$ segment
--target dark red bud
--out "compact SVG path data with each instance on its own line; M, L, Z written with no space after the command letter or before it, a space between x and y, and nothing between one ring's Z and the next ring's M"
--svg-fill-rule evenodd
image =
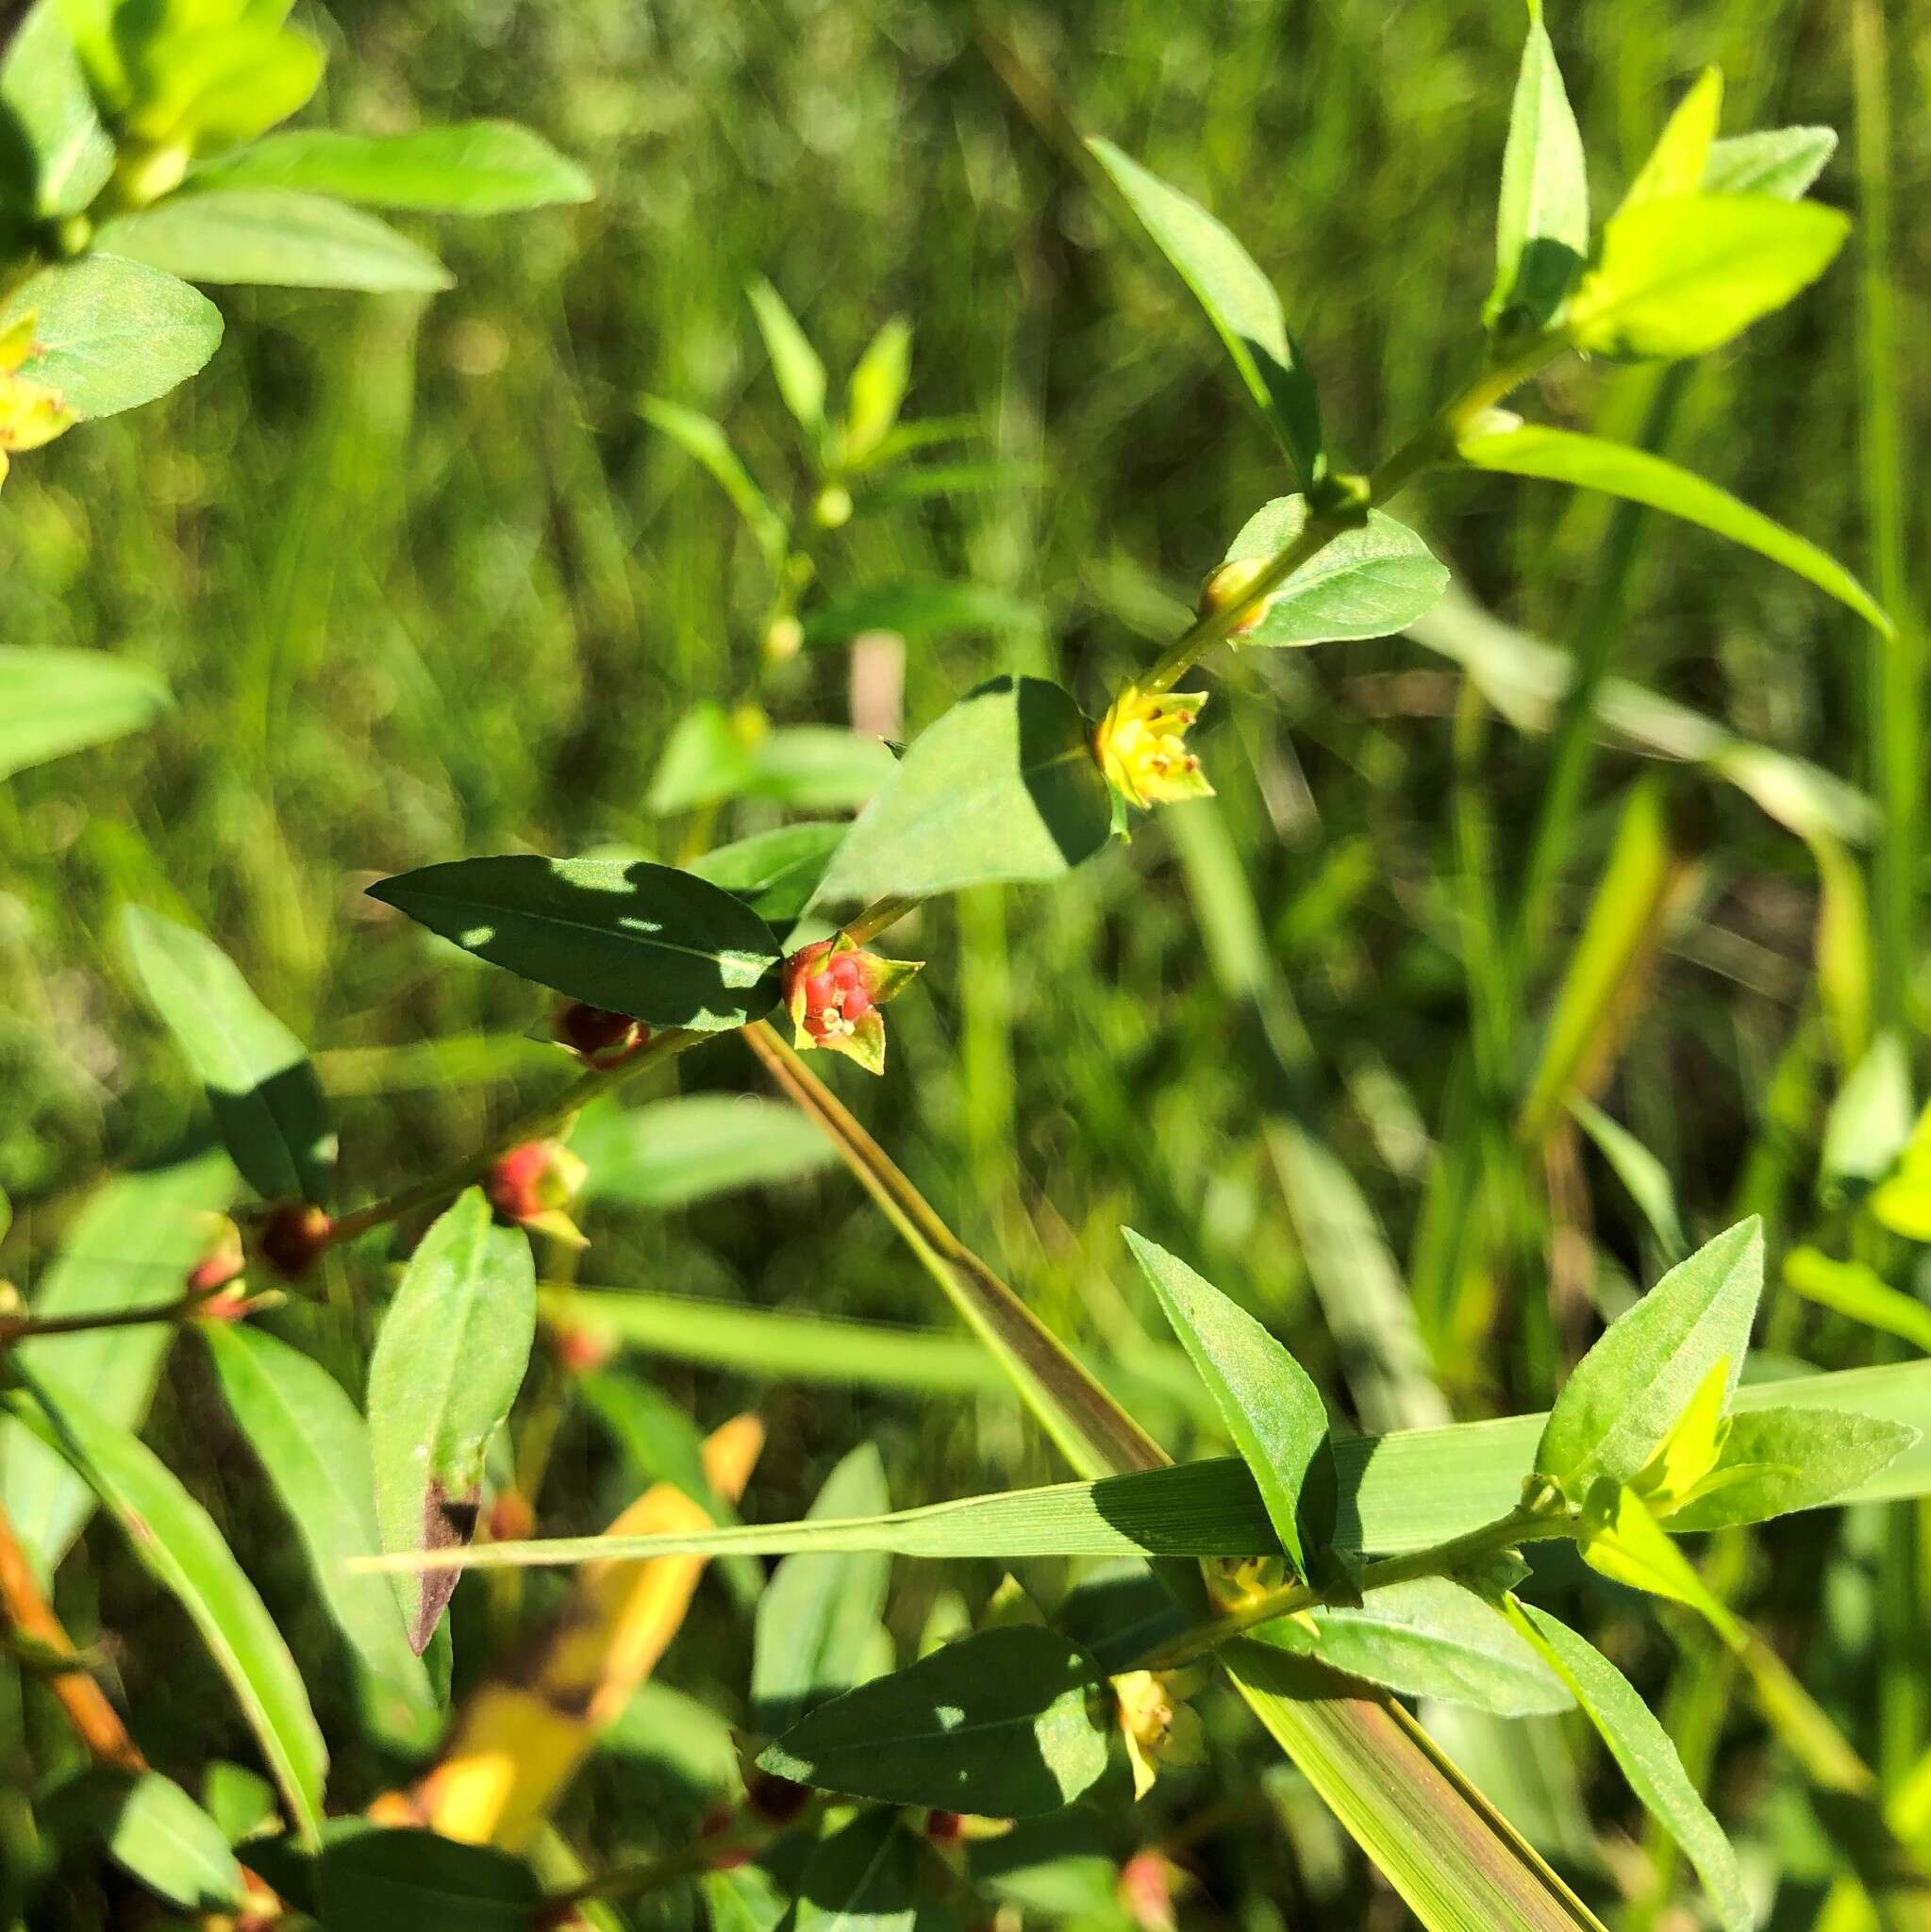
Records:
M507 1490L497 1493L492 1502L488 1520L488 1535L491 1541L521 1541L529 1539L535 1528L534 1511L528 1499L516 1490Z
M957 1811L935 1809L929 1813L925 1826L926 1837L937 1844L949 1845L960 1841L964 1831L964 1816Z
M650 1029L628 1015L574 1001L560 1008L553 1024L556 1039L588 1059L595 1059L634 1050L649 1038Z
M788 1824L798 1817L810 1802L812 1794L808 1788L785 1778L760 1771L754 1771L746 1785L745 1807L760 1819L775 1825Z
M295 1280L306 1274L327 1246L332 1224L325 1211L311 1205L289 1202L275 1205L262 1225L258 1240L259 1252L285 1279Z

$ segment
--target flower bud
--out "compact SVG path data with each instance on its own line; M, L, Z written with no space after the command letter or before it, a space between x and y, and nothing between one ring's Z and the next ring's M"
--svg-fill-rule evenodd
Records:
M790 613L774 618L765 632L763 646L766 658L774 663L786 662L797 657L804 643L804 628L800 619Z
M808 1787L754 1767L746 1777L744 1807L747 1811L767 1824L781 1826L793 1823L812 1801L813 1793Z
M871 1073L883 1073L886 1031L879 1008L895 997L919 969L919 964L888 959L863 949L842 931L836 938L808 944L785 959L783 973L785 1001L794 1025L794 1044L800 1051L821 1047L844 1054Z
M241 1231L228 1216L210 1213L204 1218L208 1227L208 1240L202 1257L187 1274L185 1287L191 1294L212 1294L241 1274L246 1264Z
M1115 1894L1124 1912L1142 1932L1174 1932L1176 1922L1174 1907L1174 1892L1184 1877L1171 1860L1150 1846L1134 1854L1122 1865Z
M1200 616L1209 616L1243 601L1267 570L1272 559L1264 557L1230 560L1210 573L1204 582L1197 608ZM1236 638L1255 630L1266 613L1271 598L1263 598L1232 625L1227 635Z
M575 1374L592 1374L607 1365L616 1353L615 1344L608 1335L589 1326L574 1324L559 1327L554 1331L554 1341L558 1360L565 1369Z
M33 349L35 318L29 312L0 333L0 481L6 477L9 454L39 448L65 432L76 419L58 390L17 374Z
M630 1016L580 1002L569 1002L559 1008L553 1022L554 1037L593 1067L611 1066L649 1041L651 1029Z
M1131 804L1142 809L1192 797L1212 795L1213 789L1203 772L1200 759L1186 748L1185 739L1206 699L1206 693L1149 693L1130 685L1121 691L1095 733L1094 750L1108 782Z
M489 1199L504 1219L578 1246L587 1245L565 1210L582 1188L589 1172L586 1163L557 1139L524 1142L502 1155L492 1166L485 1185Z
M530 1501L519 1491L507 1489L497 1492L491 1503L487 1522L489 1540L493 1542L521 1541L528 1539L535 1529L535 1514Z
M1152 1788L1160 1768L1198 1765L1207 1761L1204 1723L1186 1700L1205 1684L1207 1672L1197 1666L1171 1672L1133 1671L1111 1679L1117 1702L1117 1714L1132 1770L1136 1799L1143 1798Z
M825 529L838 529L850 521L854 510L854 504L850 490L840 484L831 484L821 491L814 506L814 516L819 525Z
M332 1224L326 1212L311 1204L286 1202L275 1205L262 1224L256 1242L261 1255L285 1279L295 1280L306 1274L328 1246Z

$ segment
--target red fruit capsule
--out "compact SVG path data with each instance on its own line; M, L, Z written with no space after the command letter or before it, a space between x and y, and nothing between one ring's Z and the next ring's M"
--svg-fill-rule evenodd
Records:
M295 1202L276 1204L262 1225L258 1239L259 1252L283 1277L293 1281L307 1274L328 1245L332 1224L327 1214L320 1207Z

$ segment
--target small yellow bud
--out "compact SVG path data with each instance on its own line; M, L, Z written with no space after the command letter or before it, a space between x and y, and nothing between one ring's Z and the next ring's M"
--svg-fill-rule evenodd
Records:
M838 529L849 522L854 510L854 501L848 489L841 485L834 484L824 488L817 498L814 510L817 523L825 529Z
M1132 805L1143 808L1193 797L1212 795L1213 789L1204 774L1199 758L1186 749L1185 739L1206 699L1206 693L1148 693L1129 685L1119 694L1095 733L1094 750L1108 782Z
M1208 616L1240 603L1249 596L1273 561L1264 556L1232 560L1216 569L1205 579L1198 605L1199 615ZM1272 597L1262 599L1231 625L1228 636L1235 639L1255 629L1263 619Z
M786 614L774 619L768 627L764 639L764 653L772 662L784 662L795 658L803 646L804 631L801 622L795 615Z

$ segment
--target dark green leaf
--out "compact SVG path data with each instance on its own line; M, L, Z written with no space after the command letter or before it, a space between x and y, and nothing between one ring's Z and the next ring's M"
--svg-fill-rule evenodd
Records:
M185 1276L208 1247L210 1212L228 1205L235 1180L224 1158L210 1155L179 1165L110 1178L90 1196L37 1288L30 1312L50 1318L121 1311L176 1301L183 1291ZM10 1353L58 1402L75 1394L108 1422L138 1429L145 1416L165 1350L176 1331L168 1324L92 1330L24 1342ZM94 1507L93 1492L69 1464L17 1421L0 1418L0 1503L43 1579L57 1567Z
M1922 1432L1900 1423L1851 1413L1821 1413L1793 1408L1772 1408L1734 1416L1705 1493L1697 1494L1669 1515L1667 1526L1672 1533L1707 1530L1757 1522L1832 1502L1868 1482L1920 1440Z
M1306 486L1324 475L1325 459L1318 397L1273 288L1234 236L1200 205L1165 183L1104 139L1088 143L1144 226L1207 312L1249 391Z
M1769 558L1826 591L1888 637L1892 624L1855 577L1817 547L1703 478L1648 452L1580 434L1533 425L1469 436L1458 445L1462 458L1475 467L1603 491L1688 520Z
M757 1607L751 1690L757 1727L772 1735L785 1732L811 1707L850 1689L859 1679L884 1605L891 1563L884 1555L844 1553L791 1557L775 1570ZM828 1520L850 1514L873 1514L890 1507L883 1465L876 1449L867 1442L847 1454L835 1468L813 1503L810 1518Z
M0 65L0 180L6 181L18 204L45 220L81 213L106 185L113 170L114 145L102 123L60 14L60 0L41 0L28 10ZM17 139L20 151L17 157L7 152Z
M1512 1717L1565 1709L1573 1702L1565 1687L1503 1614L1476 1594L1443 1576L1418 1579L1369 1592L1360 1607L1323 1608L1313 1613L1314 1630L1294 1618L1261 1626L1251 1633L1253 1640L1295 1655L1318 1659L1343 1673L1408 1695L1438 1698Z
M300 1199L320 1204L327 1202L336 1150L336 1134L317 1078L301 1041L260 1005L225 954L203 935L141 908L129 907L122 918L133 961L150 999L206 1088L218 1130L240 1173L267 1200Z
M1236 638L1241 645L1289 646L1384 636L1399 631L1431 608L1445 590L1449 575L1416 534L1379 510L1369 512L1366 525L1339 534L1268 597L1257 624ZM1305 498L1297 494L1273 500L1248 520L1228 548L1225 561L1272 558L1299 536L1307 517Z
M1045 617L1038 606L1004 591L972 583L920 577L876 583L819 604L803 617L804 642L807 645L841 644L867 631L889 631L915 641L957 633L1030 631L1041 627Z
M844 823L808 822L772 829L715 849L687 863L685 869L742 899L763 920L779 931L797 920L808 905L848 827Z
M272 1617L208 1514L149 1448L72 1391L56 1398L23 1373L29 1395L11 1398L16 1412L74 1464L117 1521L137 1558L178 1600L231 1688L300 1831L310 1836L319 1828L328 1756L296 1666Z
M801 1874L791 1922L795 1932L912 1932L921 1912L945 1904L957 1884L934 1850L887 1808L864 1811L816 1848Z
M1092 1657L1072 1641L1038 1625L1013 1625L961 1639L904 1670L859 1687L812 1711L764 1752L758 1763L767 1772L822 1789L898 1805L921 1805L993 1817L1030 1817L1060 1809L1092 1785L1106 1770L1108 1736L1094 1721L1090 1701L1102 1674Z
M424 1668L409 1643L394 1591L384 1578L349 1572L347 1560L378 1550L374 1469L366 1425L347 1394L325 1368L252 1324L200 1324L225 1399L304 1544L316 1590L359 1668L363 1707L375 1734L398 1750L418 1751L431 1743L441 1716Z
M100 1841L117 1863L158 1896L191 1912L233 1911L243 1903L246 1889L242 1872L219 1826L177 1783L154 1771L132 1774L98 1765L58 1790L47 1807L47 1823L58 1828L77 1828Z
M1581 1504L1594 1481L1627 1482L1641 1470L1716 1363L1727 1363L1726 1389L1735 1391L1764 1277L1762 1223L1754 1217L1724 1232L1673 1270L1606 1330L1578 1363L1556 1400L1537 1449L1535 1470L1556 1481L1572 1501Z
M1839 142L1835 131L1825 126L1792 126L1720 139L1713 142L1706 159L1702 187L1710 193L1766 194L1795 200L1806 192L1835 151Z
M1756 1923L1728 1841L1685 1774L1673 1744L1626 1679L1587 1641L1547 1612L1532 1606L1516 1606L1519 1627L1536 1642L1596 1727L1636 1795L1694 1864L1727 1932L1748 1932Z
M197 166L192 181L232 188L295 190L367 206L475 215L493 214L592 199L593 190L587 175L533 131L510 122L484 120L392 135L367 136L308 128L276 134Z
M383 881L370 893L486 960L573 997L659 1025L711 1032L740 1026L770 1010L777 996L770 970L779 958L775 939L764 922L729 892L683 872L643 861L551 860L532 855L477 858L436 865Z
M525 1374L534 1332L535 1278L528 1240L521 1229L495 1225L482 1191L471 1188L431 1226L415 1251L378 1330L367 1379L376 1521L384 1550L408 1551L466 1543L474 1532L487 1445L508 1414ZM419 1655L433 1634L453 1586L455 1572L396 1578L410 1645Z
M171 704L167 689L154 674L100 651L0 647L0 777L80 749L105 742L144 726Z
M375 1829L347 1834L327 1846L318 1864L319 1917L329 1932L528 1932L542 1898L541 1889L529 1868L505 1852L411 1829Z
M893 894L921 897L981 883L1054 878L1096 853L1111 836L1112 812L1107 787L1091 750L1087 722L1067 691L1039 679L1002 677L979 687L928 727L855 824L836 856L817 897L826 903L864 902Z
M583 1197L658 1208L679 1207L740 1189L787 1180L820 1170L835 1157L828 1141L793 1106L751 1095L693 1094L669 1098L627 1109L613 1104L588 1108L572 1137L572 1147L590 1166Z
M1580 135L1536 0L1514 93L1497 210L1497 275L1483 314L1491 328L1504 320L1540 328L1556 311L1589 252L1590 231L1587 176Z
M1129 1229L1124 1237L1176 1334L1212 1394L1233 1441L1252 1472L1283 1548L1304 1577L1331 1530L1334 1475L1328 1450L1328 1417L1319 1392L1289 1351L1257 1322L1184 1263Z
M172 274L110 254L97 253L39 272L0 301L0 333L27 314L35 316L35 347L22 368L23 375L58 390L68 407L84 420L108 416L155 400L192 375L207 363L223 338L221 313L206 297Z
M100 248L194 282L406 292L432 292L451 286L452 278L441 261L374 215L319 196L282 189L217 189L181 193L152 208L107 222L96 239Z
M1568 311L1566 332L1581 350L1615 356L1671 358L1705 354L1786 303L1823 273L1848 235L1849 221L1836 210L1766 194L1705 193L1650 199L1613 216L1606 225L1599 263L1579 286Z

